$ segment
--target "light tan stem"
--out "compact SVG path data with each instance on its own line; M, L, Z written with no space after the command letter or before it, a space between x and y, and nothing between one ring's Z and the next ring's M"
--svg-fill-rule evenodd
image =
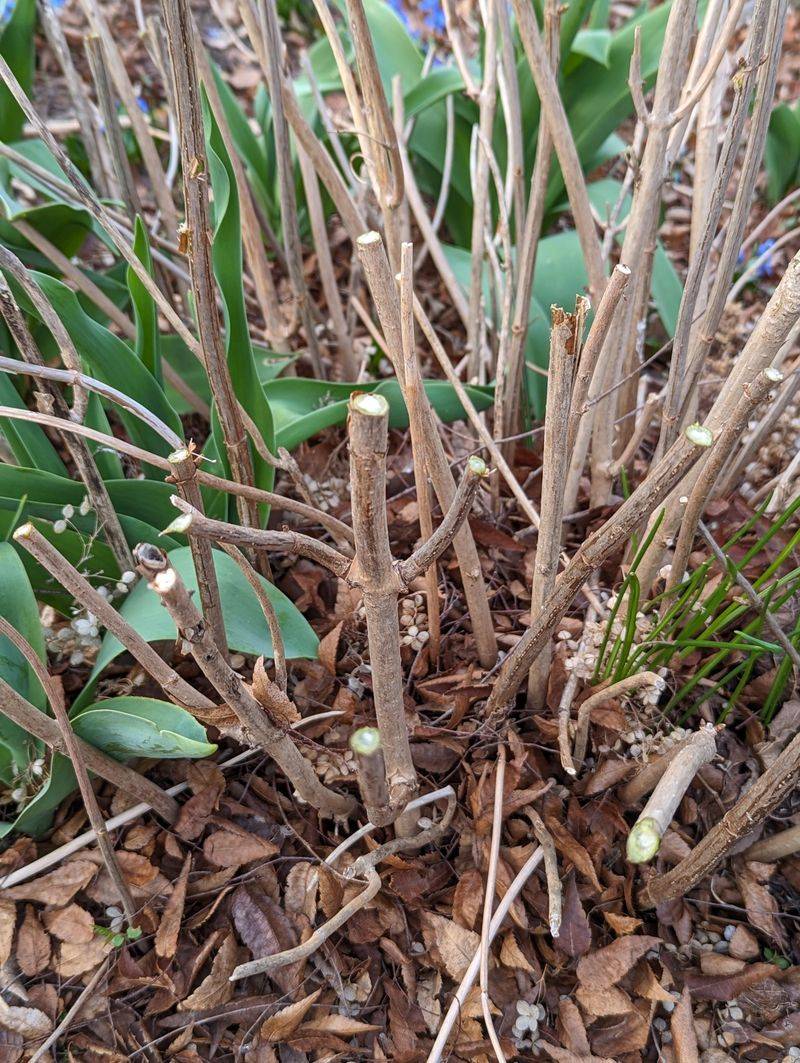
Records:
M367 233L359 237L357 244L359 256L378 314L387 344L387 352L394 366L401 388L406 387L402 364L402 344L399 305L395 284L380 237L377 233ZM487 592L484 582L478 552L468 524L463 524L453 542L460 569L480 662L485 667L491 667L496 662L497 646ZM449 509L455 495L455 482L439 435L437 422L429 403L425 403L422 410L426 425L426 442L428 467L435 493L443 510Z
M548 893L549 923L551 936L556 939L559 935L562 918L562 890L557 861L556 848L552 835L536 810L530 807L525 811L531 821L534 834L541 847L544 856L545 870Z
M652 759L627 783L619 791L619 800L622 807L637 805L646 796L651 793L664 774L674 757L691 741L693 736L689 735L664 753Z
M485 888L481 930L479 979L481 1004L485 1026L497 1059L501 1063L505 1063L505 1056L495 1029L491 1011L491 1001L489 993L489 977L490 929L495 897L503 823L504 787L506 760L506 746L501 742L496 763L492 824L486 884Z
M375 709L385 761L390 804L399 814L416 794L417 778L411 755L405 714L397 598L403 586L395 569L389 543L385 495L388 424L388 404L382 396L371 394L354 394L350 401L350 458L353 523L356 545L356 555L353 569L355 581L362 591L366 616ZM397 831L406 835L412 832L414 824L401 816Z
M391 806L386 778L386 770L381 741L380 733L376 728L362 727L352 734L349 744L357 759L359 790L370 821L376 826L384 826L390 824L395 816Z
M405 242L401 248L400 295L401 335L406 402L408 408L415 482L422 543L429 541L434 533L431 509L431 495L428 480L429 476L425 442L426 421L423 411L425 400L422 380L417 357L414 331L413 246ZM424 573L429 631L428 651L432 662L438 661L441 632L437 566L435 560Z
M222 654L227 657L228 647L217 578L211 545L209 540L190 536L189 542L197 578L202 611L217 646ZM188 447L182 447L170 453L169 458L173 471L172 478L182 499L203 513L203 502L196 475L197 469L194 456Z
M773 863L800 851L800 826L796 826L761 839L742 853L745 860L766 863Z
M576 334L576 316L564 312L561 308L552 306L549 369L545 423L542 476L541 515L531 592L531 623L535 624L544 602L551 594L555 583L561 551L562 524L565 480L570 457L564 442L564 425L568 422L575 358L579 338ZM551 645L548 641L532 663L529 671L527 701L528 707L540 711L545 703L551 660Z
M663 837L672 821L680 803L700 768L711 761L716 754L716 729L711 725L704 725L671 761L632 828L627 841L627 858L632 863L644 863L652 859L659 850Z
M569 674L559 701L558 712L558 739L560 763L569 776L573 776L577 774L572 755L572 744L570 730L570 719L571 707L577 691L580 679L577 670L573 668ZM588 640L588 628L595 622L597 613L593 605L590 605L585 616L583 632L576 657L580 657L585 650Z
M258 746L274 759L298 794L322 815L348 815L353 809L352 799L334 792L320 783L310 762L304 758L288 733L273 725L258 702L239 676L227 663L216 647L209 631L180 577L162 551L150 544L139 544L133 553L140 573L148 579L149 585L157 594L183 637L189 644L193 657L203 673L239 720L244 734L251 743Z
M631 693L646 687L651 687L658 691L664 690L664 681L657 673L645 671L622 679L593 693L579 705L573 759L579 766L583 763L587 751L591 713L594 708L611 700Z

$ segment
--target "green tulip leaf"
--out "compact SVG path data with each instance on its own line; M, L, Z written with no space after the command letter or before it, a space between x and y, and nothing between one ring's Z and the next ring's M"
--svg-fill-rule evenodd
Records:
M204 727L187 711L169 702L136 696L121 696L90 704L72 717L73 730L85 741L118 760L124 760L135 757L149 757L161 759L200 758L213 754L218 747L208 742Z

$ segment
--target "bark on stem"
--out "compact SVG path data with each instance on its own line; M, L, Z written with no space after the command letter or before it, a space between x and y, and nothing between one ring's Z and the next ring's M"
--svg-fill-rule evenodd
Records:
M711 761L716 754L716 731L712 725L704 725L671 761L647 802L628 836L626 851L627 859L633 863L644 863L653 859L660 847L663 838L686 792L701 767Z
M61 678L51 676L45 665L25 638L4 618L0 617L0 633L10 640L24 657L38 680L52 709L76 777L90 825L95 832L99 849L110 878L117 890L128 925L135 926L136 907L110 841L82 753L68 716Z
M565 313L561 308L552 307L549 363L542 474L541 516L531 592L531 622L535 623L539 611L554 587L561 552L562 524L565 480L570 456L563 440L564 425L568 422L576 351L580 338L576 333L576 316ZM540 710L545 702L551 659L551 644L547 642L531 665L529 672L527 702L529 708Z
M387 352L393 364L402 390L406 387L402 364L402 345L399 306L395 285L379 234L372 232L361 235L357 241L358 252L387 344ZM479 659L483 667L491 668L497 660L497 645L487 591L483 577L478 553L469 526L465 522L454 539L454 547L458 561L472 625ZM426 456L433 486L443 512L451 506L455 493L455 484L439 433L437 422L429 403L425 403L422 411L425 419Z
M183 185L188 241L188 258L203 360L215 402L233 478L248 485L254 482L253 464L225 353L216 303L216 291L211 254L209 202L208 191L209 172L205 146L200 94L194 54L194 33L187 0L162 0L161 5L169 48L180 138ZM241 521L248 525L258 525L258 511L245 499L237 499Z
M200 716L216 708L212 702L188 683L164 661L148 642L135 631L105 597L99 594L79 571L29 522L20 526L13 534L14 540L42 565L56 581L89 611L95 615L99 621L131 654L134 658L159 685L171 700L192 712L196 710Z
M322 815L347 815L353 810L353 801L348 797L337 794L320 783L311 764L302 755L288 734L271 723L259 703L239 676L228 664L218 650L206 624L193 602L187 589L163 551L149 544L138 544L133 553L141 574L149 580L149 585L158 595L184 639L188 642L194 659L206 677L239 720L245 736L250 743L259 747L274 759L298 794Z
M684 474L713 442L713 434L701 426L691 426L645 480L608 521L584 542L560 576L552 593L545 602L536 622L531 625L503 663L487 705L487 713L503 710L515 695L535 658L564 615L567 609L589 577L604 560L623 545L640 522L654 511Z
M381 741L381 734L376 728L362 727L353 733L349 744L357 759L359 789L370 822L379 827L387 825L392 822L394 815L390 802L386 778L386 770Z
M416 795L417 779L411 755L405 713L397 597L403 586L395 570L390 548L386 512L385 477L388 430L388 404L382 396L357 393L351 397L349 415L351 493L356 552L354 567L357 584L362 591L366 616L375 709L384 755L390 804L399 814ZM412 832L414 824L405 816L398 821L398 832L406 835Z
M189 542L197 579L202 612L210 628L215 642L221 653L227 657L228 646L211 543L206 539L190 536ZM170 453L168 459L173 469L173 479L182 498L202 513L203 503L196 476L197 471L194 456L188 447L182 447Z

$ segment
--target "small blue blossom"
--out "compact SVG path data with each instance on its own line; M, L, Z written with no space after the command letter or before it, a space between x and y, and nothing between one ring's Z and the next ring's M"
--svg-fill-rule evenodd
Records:
M424 16L426 27L433 33L443 34L446 30L445 17L441 0L421 0L419 7Z
M762 278L770 276L773 271L773 266L772 255L767 255L770 250L776 242L774 238L769 238L757 246L756 258L760 258L767 253L765 260L758 266L757 275Z

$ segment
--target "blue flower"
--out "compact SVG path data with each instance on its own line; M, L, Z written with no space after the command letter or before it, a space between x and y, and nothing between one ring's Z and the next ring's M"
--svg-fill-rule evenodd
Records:
M770 276L773 271L773 265L772 256L768 254L770 250L776 242L774 238L769 238L757 246L756 257L760 259L762 255L767 255L766 259L758 266L757 275L762 278Z
M420 0L419 9L423 14L426 27L433 33L443 34L446 30L445 18L441 0Z

